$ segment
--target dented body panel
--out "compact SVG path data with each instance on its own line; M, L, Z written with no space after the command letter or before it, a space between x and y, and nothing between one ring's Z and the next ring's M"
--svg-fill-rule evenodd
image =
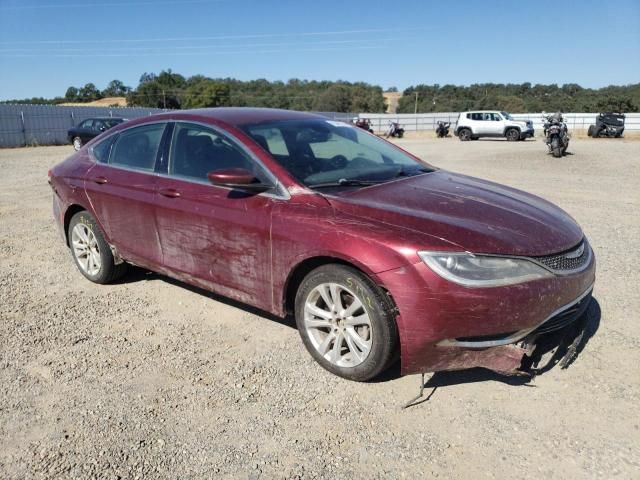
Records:
M62 228L69 213L79 208L89 210L102 228L107 240L124 260L235 299L280 316L286 314L293 272L308 259L323 258L353 265L387 291L396 307L402 374L481 366L506 373L516 370L527 349L511 344L485 348L463 348L445 343L461 337L488 337L533 329L561 307L566 306L592 288L595 278L595 256L582 272L502 287L470 288L451 283L435 273L417 256L418 251L468 252L517 256L543 256L568 250L583 240L582 230L567 213L541 198L497 184L441 170L369 187L322 194L297 182L269 153L240 128L243 124L270 120L318 118L309 114L261 109L212 109L162 114L121 124L100 136L52 170L51 181L54 192L54 216ZM92 145L127 128L151 121L188 121L209 125L227 133L276 179L282 192L278 195L240 193L229 188L185 180L158 173L141 173L98 163L90 153ZM164 142L162 155L167 155L170 142ZM179 192L175 197L161 194L168 191Z

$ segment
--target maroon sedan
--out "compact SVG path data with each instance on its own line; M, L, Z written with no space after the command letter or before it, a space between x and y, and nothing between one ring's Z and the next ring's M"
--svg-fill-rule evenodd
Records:
M589 301L595 278L595 257L578 224L562 210L545 200L501 185L438 169L401 149L358 128L307 113L265 109L222 108L166 113L132 121L105 132L50 172L55 217L80 272L92 282L107 283L124 274L128 263L144 267L282 316L293 312L303 343L320 365L339 376L355 380L370 380L400 356L402 374L481 367L507 373L516 371L541 334L567 327L581 315Z

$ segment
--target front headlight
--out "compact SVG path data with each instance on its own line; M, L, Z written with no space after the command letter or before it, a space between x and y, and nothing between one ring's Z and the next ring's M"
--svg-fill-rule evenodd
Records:
M552 273L530 261L523 259L491 256L475 255L469 253L423 252L417 252L420 257L435 273L452 282L468 287L492 287L516 284L538 279L552 277Z

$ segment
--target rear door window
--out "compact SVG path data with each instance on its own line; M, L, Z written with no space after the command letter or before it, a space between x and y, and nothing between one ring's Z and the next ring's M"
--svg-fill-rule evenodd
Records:
M110 164L117 166L122 166L139 170L152 171L154 170L158 150L166 124L164 123L146 125L129 129L120 133L113 147L109 161Z

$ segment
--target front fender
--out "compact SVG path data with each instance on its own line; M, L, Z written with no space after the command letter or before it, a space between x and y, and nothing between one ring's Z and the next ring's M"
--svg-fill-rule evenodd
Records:
M402 267L409 263L407 256L386 241L389 236L389 228L370 222L345 216L336 216L332 207L326 201L305 203L294 201L284 202L274 208L271 227L273 304L274 313L283 315L284 309L280 299L284 298L290 276L302 262L319 257L329 257L354 266L379 283L378 273Z

